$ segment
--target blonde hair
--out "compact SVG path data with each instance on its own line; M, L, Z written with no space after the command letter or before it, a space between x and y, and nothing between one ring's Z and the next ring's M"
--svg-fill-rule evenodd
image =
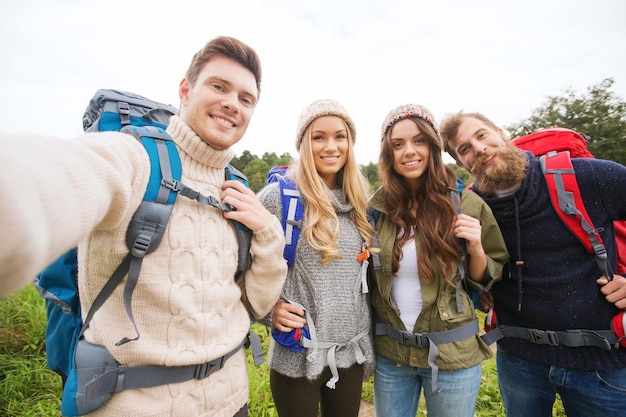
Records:
M337 238L340 233L338 218L328 192L328 187L316 170L311 143L311 126L308 126L304 134L299 160L294 162L287 175L291 177L297 184L305 205L304 228L302 232L311 247L323 253L321 263L325 264L342 257L337 248ZM346 125L349 138L348 143L348 156L344 167L339 171L337 183L342 189L352 206L351 217L357 229L369 248L372 243L373 229L367 219L366 212L369 189L368 183L356 161L353 145L353 139L350 131Z

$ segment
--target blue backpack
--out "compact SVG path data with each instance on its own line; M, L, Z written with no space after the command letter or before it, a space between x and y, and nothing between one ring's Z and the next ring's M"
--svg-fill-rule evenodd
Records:
M278 182L280 187L280 191L282 203L282 217L281 221L285 234L286 242L284 250L284 257L287 261L289 269L293 266L298 238L302 226L304 211L304 205L300 197L300 193L293 181L285 176L289 166L274 166L268 171L267 178L267 184Z
M279 184L282 206L282 216L281 221L285 237L285 244L283 256L287 263L289 269L293 266L295 258L296 248L303 220L304 210L304 205L300 197L300 193L295 183L285 175L290 166L274 166L268 171L266 184L278 182ZM306 348L302 345L303 338L311 338L308 327L306 325L302 328L296 328L289 332L282 332L275 328L272 328L272 337L281 345L294 352L300 352Z
M165 230L175 201L178 194L224 211L234 210L231 206L222 203L212 196L204 196L181 183L182 167L176 146L165 130L171 116L178 111L173 107L155 102L135 94L112 90L99 90L89 104L83 118L84 131L121 131L130 134L142 143L150 159L151 167L150 177L143 200L129 224L127 235L128 254L99 293L83 323L77 281L77 267L76 248L70 250L45 269L36 279L34 284L46 300L48 320L46 331L46 354L49 368L61 375L63 383L61 411L64 416L75 416L89 413L104 404L113 393L121 390L148 387L184 381L193 378L203 379L221 368L226 359L233 355L245 344L252 343L255 363L262 361L263 354L258 338L254 335L228 354L206 364L172 367L151 366L139 367L120 366L104 347L93 345L85 341L83 335L93 316L127 275L124 292L124 302L127 314L134 327L135 335L123 337L117 345L136 340L140 335L132 314L131 299L144 256L154 251L158 246ZM244 275L251 262L250 247L252 232L241 223L235 222L239 247L239 263L235 279L240 280L245 289ZM229 164L225 171L225 178L238 180L248 186L247 178ZM122 387L117 381L120 375L124 375Z

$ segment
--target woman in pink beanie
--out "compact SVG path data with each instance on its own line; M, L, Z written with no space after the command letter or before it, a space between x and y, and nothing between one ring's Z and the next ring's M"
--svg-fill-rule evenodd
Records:
M375 227L380 249L380 268L376 268L371 298L376 320L375 333L376 367L374 381L374 400L376 415L387 417L415 417L423 388L428 417L473 417L480 382L482 361L492 356L491 351L478 335L479 330L474 305L462 285L469 285L484 290L500 277L508 255L501 233L489 207L473 192L459 189L454 171L443 163L442 144L436 123L430 111L421 105L409 104L394 108L387 116L382 126L379 174L382 186L369 201L373 211L380 213Z

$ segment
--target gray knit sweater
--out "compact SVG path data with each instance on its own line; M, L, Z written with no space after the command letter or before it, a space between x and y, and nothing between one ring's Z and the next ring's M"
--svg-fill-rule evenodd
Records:
M364 293L361 284L361 262L357 261L357 255L361 252L363 240L350 217L351 204L346 198L341 189L327 189L339 219L340 232L337 243L338 249L343 258L321 265L321 253L311 248L302 232L298 240L294 265L289 271L285 284L283 293L287 299L301 304L312 317L319 342L334 342L345 343L366 329L371 329L371 314L368 294ZM327 363L327 349L306 350L297 353L291 351L276 343L272 339L269 360L270 367L280 373L289 377L306 377L313 380L320 375ZM282 207L279 184L274 183L267 186L257 194L266 208L280 219L282 215ZM370 331L367 336L357 341L366 359L364 366L365 375L370 375L374 369L373 339ZM350 345L336 351L337 368L341 369L350 367L357 362L354 348ZM312 360L307 360L307 356L312 354Z

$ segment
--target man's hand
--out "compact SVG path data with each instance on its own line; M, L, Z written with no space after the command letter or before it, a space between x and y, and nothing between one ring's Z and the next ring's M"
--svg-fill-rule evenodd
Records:
M224 182L221 200L224 204L228 204L235 207L236 211L224 212L224 218L237 221L243 224L254 232L261 230L271 224L275 216L268 211L256 197L253 191L246 187L241 182L234 180L230 180Z
M596 281L601 287L601 291L605 296L606 300L610 303L614 304L618 309L626 309L626 277L619 275L614 275L612 280L609 282L605 275L601 277Z
M300 308L280 298L275 307L272 317L272 326L282 332L288 332L296 328L302 328L306 323L306 319L304 318L305 312Z
M488 312L490 308L493 308L495 304L493 296L490 290L486 292L482 292L479 296L478 309L483 312L486 313Z

